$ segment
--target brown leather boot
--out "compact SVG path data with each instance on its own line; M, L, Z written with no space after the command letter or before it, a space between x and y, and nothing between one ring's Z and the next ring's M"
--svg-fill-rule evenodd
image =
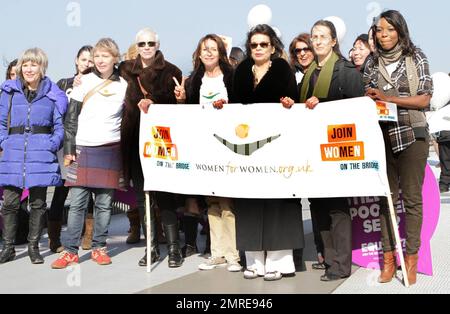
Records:
M50 250L54 253L58 253L63 252L64 248L61 243L60 239L61 229L61 221L48 221L47 224L48 239L48 243Z
M394 277L396 275L396 271L397 267L395 251L389 251L391 252L386 252L383 254L384 266L378 279L379 284L380 283L387 283L391 281Z
M418 258L418 254L413 254L415 255L406 255L405 258L406 270L408 278L409 283L410 285L414 285L416 283L417 279L417 270Z
M93 214L87 214L85 221L85 232L82 241L82 249L85 250L90 250L92 247L92 243L94 228L94 221Z
M140 229L141 227L139 213L137 209L133 209L133 210L127 212L127 216L129 220L130 224L130 233L126 241L127 244L134 244L139 242L140 240Z

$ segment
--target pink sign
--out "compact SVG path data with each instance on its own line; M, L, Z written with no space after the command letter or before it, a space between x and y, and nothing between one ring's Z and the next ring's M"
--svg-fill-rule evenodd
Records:
M380 268L379 262L382 258L381 229L379 216L380 210L380 197L367 197L363 198L353 198L349 199L351 209L353 232L353 262L361 267ZM430 241L436 229L438 223L440 210L440 195L438 185L435 177L430 167L427 165L426 169L422 194L423 198L423 223L421 235L421 247L419 252L418 271L429 276L433 275ZM400 235L404 252L405 250L405 212L401 201L395 205L397 213L397 220L399 221Z
M133 188L129 187L127 191L123 191L117 190L115 191L114 200L128 205L132 208L136 208L137 206L136 194Z

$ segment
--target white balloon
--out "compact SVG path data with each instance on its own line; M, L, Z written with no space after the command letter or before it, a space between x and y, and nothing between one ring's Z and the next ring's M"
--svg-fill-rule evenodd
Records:
M437 72L432 75L434 90L433 95L431 99L430 105L432 110L438 110L443 107L447 105L450 101L450 76L446 73L441 72Z
M429 113L428 116L429 132L431 133L435 133L446 130L450 131L450 106L444 106L444 107L434 112Z
M260 24L266 24L270 25L270 24L272 20L272 12L271 8L266 5L261 4L253 7L250 11L248 15L247 21L250 29Z
M340 17L334 16L330 16L323 19L333 23L336 29L338 42L341 44L346 34L346 25L344 21Z

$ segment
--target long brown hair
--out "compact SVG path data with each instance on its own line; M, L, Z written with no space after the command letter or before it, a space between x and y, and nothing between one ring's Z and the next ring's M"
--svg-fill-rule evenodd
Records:
M214 34L209 34L200 39L200 40L195 51L194 52L192 57L193 59L193 73L204 72L205 68L202 61L200 59L201 52L202 50L202 46L207 40L211 40L217 43L219 55L219 65L222 69L223 66L229 66L230 64L224 42L218 35Z

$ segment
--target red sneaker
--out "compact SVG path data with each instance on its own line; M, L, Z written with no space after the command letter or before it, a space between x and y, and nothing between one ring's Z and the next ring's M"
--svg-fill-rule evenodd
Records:
M105 247L100 249L96 249L92 251L91 255L91 259L100 265L108 265L112 263L111 259L108 255Z
M59 258L50 265L54 269L63 269L73 264L78 264L79 260L79 258L77 254L70 253L66 251L62 251L64 252L61 252Z

